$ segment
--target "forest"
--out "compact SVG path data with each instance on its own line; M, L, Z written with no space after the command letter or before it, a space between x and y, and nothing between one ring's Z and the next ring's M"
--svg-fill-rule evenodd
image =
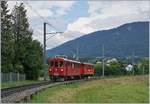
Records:
M23 3L17 4L14 7L12 11L11 12L8 8L8 5L6 1L2 1L1 4L1 47L1 72L7 73L10 72L17 72L26 74L26 79L36 79L39 77L40 73L43 68L43 50L42 45L38 40L34 40L32 37L33 33L32 27L31 29L30 24L27 15L27 11Z

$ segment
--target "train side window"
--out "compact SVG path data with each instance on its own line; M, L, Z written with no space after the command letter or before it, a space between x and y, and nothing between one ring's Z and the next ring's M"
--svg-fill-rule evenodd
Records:
M77 63L77 67L79 70L79 63Z
M74 68L74 63L72 63L72 68Z
M74 67L76 70L76 64L75 62Z
M69 68L71 66L70 62L66 62L66 64Z
M64 65L63 61L60 61L59 64L60 68L61 67Z

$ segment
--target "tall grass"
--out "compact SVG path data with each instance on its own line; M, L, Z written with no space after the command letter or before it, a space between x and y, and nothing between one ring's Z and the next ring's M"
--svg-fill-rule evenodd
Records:
M90 81L81 83L82 82L68 85L61 85L56 87L50 88L47 89L41 92L34 96L33 95L33 99L29 102L40 103L112 103L148 103L149 94L148 93L149 88L148 90L149 85L148 80L148 76L146 75L144 76L130 76L114 78L105 78L97 80Z

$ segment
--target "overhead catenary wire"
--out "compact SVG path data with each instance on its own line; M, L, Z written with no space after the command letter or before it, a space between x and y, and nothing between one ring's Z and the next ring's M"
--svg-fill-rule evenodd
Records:
M64 32L54 32L52 33L47 33L50 34L54 34L45 40L47 40L53 37L58 34L62 33Z
M54 29L58 31L60 30L54 26L45 18L38 13L40 12L38 12L34 9L32 7L28 2L24 1L21 2L23 2L34 12L45 22L47 22L45 23ZM55 33L47 39L45 40L47 40L59 34L58 33L57 31L56 33ZM63 32L58 32L61 33ZM49 34L49 33L48 32L48 34Z
M60 29L57 28L50 23L46 18L42 16L34 9L32 7L28 2L24 1L21 2L23 2L34 12L44 21L45 21L47 25L48 25L54 29L59 31Z

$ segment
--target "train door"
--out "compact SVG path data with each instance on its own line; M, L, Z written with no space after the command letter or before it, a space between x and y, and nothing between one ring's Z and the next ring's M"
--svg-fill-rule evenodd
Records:
M71 63L68 61L66 61L66 74L65 72L67 79L70 75L71 67Z
M68 67L69 62L68 61L64 61L65 67L65 72L64 76L67 77L68 75L68 71L69 65Z

